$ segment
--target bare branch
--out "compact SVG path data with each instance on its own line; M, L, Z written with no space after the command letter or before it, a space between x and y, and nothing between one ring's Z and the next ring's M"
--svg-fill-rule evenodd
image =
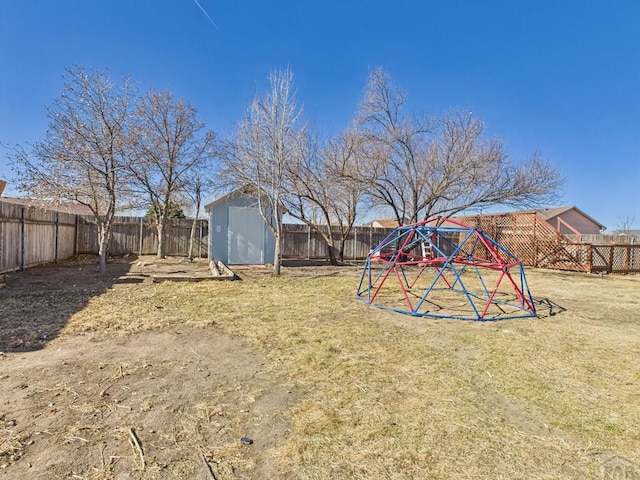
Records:
M556 169L536 155L523 164L515 164L509 161L501 140L485 138L485 127L479 119L467 112L455 112L440 118L428 119L404 114L405 95L391 81L387 73L379 68L371 72L357 119L357 127L362 137L360 172L361 178L373 203L391 209L398 222L415 222L435 215L450 214L467 209L498 204L520 206L544 205L556 199L563 181Z
M222 153L222 166L221 177L226 184L235 188L248 187L256 195L259 211L275 238L274 272L277 276L280 272L282 232L282 219L279 213L285 195L287 166L294 162L300 154L305 126L300 124L302 109L298 107L293 86L293 73L289 70L272 72L269 77L270 89L266 94L253 100L245 117L238 127L235 138L225 143Z
M130 132L127 147L136 160L129 163L130 181L129 185L132 193L146 203L153 214L158 235L158 258L164 257L164 229L170 208L189 187L196 171L207 168L214 156L215 136L212 131L203 131L206 125L197 118L197 109L182 99L175 101L171 92L155 92L151 90L140 101L134 113L134 125Z
M100 270L105 271L113 218L122 194L122 177L129 160L123 148L124 140L129 124L132 90L130 79L126 78L119 84L114 83L106 73L75 66L68 69L64 78L64 91L47 111L49 126L45 139L34 144L16 148L13 162L20 189L31 197L47 203L75 202L88 207L92 212L98 227Z
M344 244L355 223L358 209L363 193L363 184L355 179L358 175L358 145L361 137L355 132L351 131L322 145L308 135L307 140L296 163L289 165L288 176L288 193L283 200L290 214L307 224L321 235L327 244L331 264L337 264L338 259L343 260Z

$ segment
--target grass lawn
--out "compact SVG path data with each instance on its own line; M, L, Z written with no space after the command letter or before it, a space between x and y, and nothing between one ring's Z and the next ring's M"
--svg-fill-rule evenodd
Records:
M262 270L241 270L243 281L187 283L116 283L88 300L82 309L72 314L60 331L60 338L91 334L97 343L124 335L165 330L178 325L217 330L244 340L265 358L269 368L283 373L281 380L296 392L296 401L287 410L288 434L265 453L277 467L277 478L308 479L597 479L613 477L616 466L640 478L640 276L601 276L528 269L527 276L535 300L547 299L555 304L553 315L541 307L542 318L480 322L416 318L367 307L354 296L361 270L355 267L317 268L286 268L279 279ZM237 461L238 451L217 451L218 479L246 478L223 466ZM157 476L140 472L136 478L179 478ZM199 445L209 457L213 447Z

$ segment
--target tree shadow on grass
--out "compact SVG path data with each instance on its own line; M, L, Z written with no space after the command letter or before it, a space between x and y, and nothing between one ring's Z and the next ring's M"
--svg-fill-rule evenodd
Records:
M105 274L98 273L94 256L75 262L66 262L30 268L24 271L7 275L6 282L0 289L0 352L24 352L42 349L47 343L56 338L72 316L86 307L91 299L102 294L114 284L121 283L142 282L144 279L125 277L131 266L131 262L120 259L109 263Z

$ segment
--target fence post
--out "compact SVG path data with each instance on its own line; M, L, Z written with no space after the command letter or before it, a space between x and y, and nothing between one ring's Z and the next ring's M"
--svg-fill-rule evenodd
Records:
M631 246L627 246L626 248L625 265L625 269L628 270L631 268Z
M79 216L77 213L75 216L75 222L74 243L74 256L77 257L78 255L79 235Z
M615 246L610 244L609 249L608 269L608 272L606 273L612 273L613 269L614 252Z
M369 246L368 250L370 253L373 248L373 227L371 224L369 227Z
M353 254L353 260L357 260L357 231L358 227L356 226L354 226L354 231L353 229L354 234L353 241L353 250L352 248Z
M198 257L202 259L202 255L203 235L203 224L204 220L200 220L199 223L200 223L199 228L199 232Z
M59 241L59 214L57 211L55 214L55 236L54 257L54 263L57 263L58 259Z
M20 270L24 270L25 264L25 209L24 205L21 209L21 251L20 266Z
M307 225L307 260L310 260L311 258L311 229L310 225Z
M143 217L140 217L139 239L139 256L142 256L143 252Z
M536 217L533 217L533 261L532 263L534 267L538 267L538 246L537 225L537 221Z

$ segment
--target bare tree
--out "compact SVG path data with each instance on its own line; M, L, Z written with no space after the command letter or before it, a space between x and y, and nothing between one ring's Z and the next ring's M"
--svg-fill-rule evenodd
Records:
M64 92L47 111L49 126L45 139L27 147L17 149L14 162L20 189L32 197L47 203L74 202L88 207L93 214L97 227L100 272L105 272L113 221L119 200L124 172L129 160L123 153L123 144L127 129L127 121L130 111L132 90L129 78L117 84L105 73L75 66L68 69L64 78Z
M131 181L132 192L148 204L153 216L158 238L157 258L165 257L164 229L171 205L178 200L179 195L187 186L195 171L202 168L213 158L215 135L210 131L204 131L205 124L197 118L197 109L182 99L175 101L171 92L159 92L149 91L139 102L134 115L135 124L129 139L129 149L136 160L130 163Z
M632 229L633 225L635 221L635 214L628 213L626 214L621 214L617 216L617 222L616 226L618 232L623 233L626 235L629 235Z
M356 221L357 211L363 192L362 183L356 180L358 172L358 151L359 137L356 132L350 131L322 146L318 146L316 141L309 140L303 152L292 164L288 165L288 178L290 187L284 201L289 213L319 233L327 244L330 263L334 265L344 260L344 244Z
M196 231L197 225L199 220L203 197L213 185L211 172L207 170L197 170L192 173L184 186L182 194L191 203L194 212L192 222L188 247L188 253L187 258L193 261Z
M279 275L281 270L282 234L282 218L280 214L286 185L286 174L288 167L299 158L305 127L300 125L302 110L298 107L293 86L293 74L289 69L282 71L273 71L269 76L270 89L267 93L254 99L244 119L239 125L234 139L226 143L222 156L222 164L221 175L228 185L236 188L247 187L256 195L257 205L261 215L275 238L273 274Z
M357 119L358 129L364 138L360 173L367 185L368 194L376 205L390 208L399 223L416 222L436 215L451 214L467 209L499 204L535 206L553 201L563 181L556 169L536 155L523 164L511 164L500 139L485 139L483 123L470 113L456 112L437 119L404 115L405 94L392 83L387 73L379 68L371 72Z

